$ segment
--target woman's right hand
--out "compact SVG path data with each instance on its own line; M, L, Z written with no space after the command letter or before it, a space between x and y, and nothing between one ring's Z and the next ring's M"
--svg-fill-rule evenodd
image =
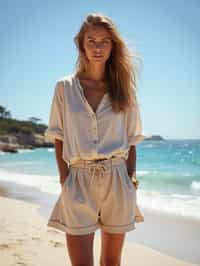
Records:
M67 172L67 174L60 175L60 184L62 188L63 186L63 185L68 177L69 173L69 169Z

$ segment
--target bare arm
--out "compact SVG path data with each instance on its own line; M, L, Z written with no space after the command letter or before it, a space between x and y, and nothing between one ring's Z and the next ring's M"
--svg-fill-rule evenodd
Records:
M126 163L128 174L130 178L131 179L133 184L134 184L137 190L139 183L139 182L136 177L136 149L135 145L131 145L133 146L130 146L128 158L126 161Z
M60 179L60 183L62 186L64 182L67 177L67 176L69 172L68 164L62 159L62 152L63 142L61 140L55 139L55 151L57 163L58 168L59 172Z
M126 162L128 173L130 177L134 174L136 173L136 149L134 145L132 146L130 146L128 158L126 161Z

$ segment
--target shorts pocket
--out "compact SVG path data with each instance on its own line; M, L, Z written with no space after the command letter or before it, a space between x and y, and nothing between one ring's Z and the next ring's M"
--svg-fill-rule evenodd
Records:
M135 191L136 188L134 184L133 184L130 176L129 176L127 168L126 163L123 164L123 168L125 175L125 181L128 187L128 188L132 190L133 188Z
M63 184L63 188L66 187L68 187L71 176L72 172L71 174L71 169L69 169L69 171L65 180Z

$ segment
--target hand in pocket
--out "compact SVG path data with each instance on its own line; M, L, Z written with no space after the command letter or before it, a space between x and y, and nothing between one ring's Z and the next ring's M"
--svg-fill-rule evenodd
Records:
M70 171L68 170L67 174L61 175L60 178L60 182L62 188L66 180L69 176Z
M127 165L125 166L126 170L126 171L130 179L131 183L135 186L136 190L138 189L139 181L134 177L132 177L129 175L129 171L128 170ZM133 175L134 173L134 176L136 175L134 171Z
M139 181L137 179L132 177L132 179L131 180L133 184L136 188L137 189L138 189Z

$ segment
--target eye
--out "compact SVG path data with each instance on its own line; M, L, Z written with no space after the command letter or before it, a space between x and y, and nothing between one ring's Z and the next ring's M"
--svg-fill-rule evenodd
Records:
M111 44L111 40L106 40L103 42L106 46L107 45Z
M88 43L93 44L94 42L94 40L88 40Z

